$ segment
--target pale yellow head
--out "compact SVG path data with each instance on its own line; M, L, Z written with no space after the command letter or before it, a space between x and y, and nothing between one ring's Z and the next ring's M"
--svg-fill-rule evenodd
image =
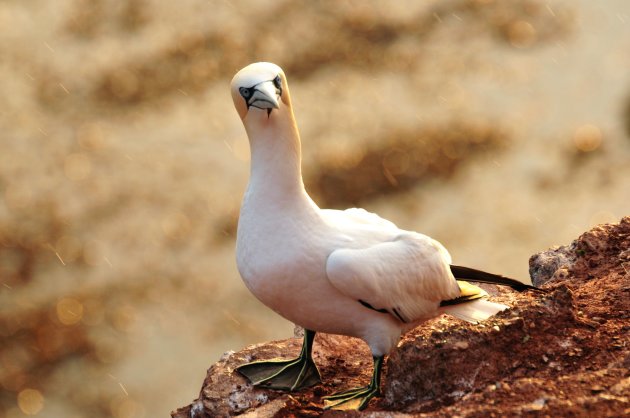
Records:
M231 92L235 107L241 119L245 120L250 113L255 113L259 115L263 115L268 118L272 115L273 111L283 106L290 106L288 87L284 73L280 67L272 63L264 62L260 62L251 64L240 70L233 78L231 82Z

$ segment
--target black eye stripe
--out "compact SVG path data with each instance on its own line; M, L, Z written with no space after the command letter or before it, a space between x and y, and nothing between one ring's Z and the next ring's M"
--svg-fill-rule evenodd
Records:
M247 99L248 98L252 95L252 90L256 90L255 89L258 84L248 88L246 87L241 87L239 88L239 92L243 97ZM282 80L279 74L272 80L268 80L272 82L273 82L274 86L278 89L280 94L282 94Z
M282 80L279 73L274 79L260 82L250 87L239 87L238 91L244 99L248 109L251 107L254 107L268 110L268 116L271 112L271 109L266 107L260 107L255 104L259 100L268 101L261 98L253 101L254 93L258 91L257 86L265 82L272 82L276 90L276 94L281 97L283 92L282 85ZM252 104L249 100L253 100Z

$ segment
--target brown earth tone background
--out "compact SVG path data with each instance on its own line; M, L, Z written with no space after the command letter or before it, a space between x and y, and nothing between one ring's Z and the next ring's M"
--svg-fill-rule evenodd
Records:
M248 176L248 143L229 96L228 81L240 67L257 60L278 62L287 73L303 141L305 182L320 203L333 207L361 206L389 218L405 228L427 233L447 245L456 262L528 280L528 256L553 245L567 242L597 223L617 221L630 210L630 6L626 0L585 1L484 0L334 2L165 0L6 0L0 6L0 418L28 416L145 418L164 416L195 398L208 366L228 350L291 335L293 327L258 303L240 282L233 258L234 234L240 198Z

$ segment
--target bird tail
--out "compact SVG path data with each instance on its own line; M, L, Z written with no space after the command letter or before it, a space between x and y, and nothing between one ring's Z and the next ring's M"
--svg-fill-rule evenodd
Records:
M454 299L442 301L440 305L440 311L464 320L475 323L486 319L507 308L509 306L484 300L489 294L479 287L462 280L457 280L460 290L460 296ZM451 271L456 279L464 279L477 282L508 286L518 291L530 290L543 291L543 290L510 278L466 267L451 265Z
M484 290L467 282L457 280L460 290L460 297L440 302L440 312L448 314L469 322L476 323L486 319L509 307L502 304L492 302L485 300L489 294Z
M508 306L482 299L478 299L469 302L453 305L444 306L439 310L443 313L451 315L468 322L475 323L482 321L508 308Z
M483 283L508 286L518 291L531 290L542 291L542 289L526 284L514 279L495 274L489 273L483 271L461 266L451 265L450 267L452 273L456 279L463 279Z

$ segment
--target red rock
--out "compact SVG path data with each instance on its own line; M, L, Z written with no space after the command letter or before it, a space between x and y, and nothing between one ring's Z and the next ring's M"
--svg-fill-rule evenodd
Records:
M322 396L350 387L367 383L371 374L371 357L364 342L351 338L318 334L314 345L314 356L322 374L323 383L294 394L253 388L233 370L237 365L256 359L296 356L302 342L298 338L251 346L241 351L228 353L209 369L199 397L194 403L171 413L176 418L202 418L240 415L246 417L408 417L423 413L433 417L552 416L623 416L628 410L630 380L627 375L630 364L630 345L628 341L630 309L630 276L625 268L630 256L630 217L625 217L620 224L599 226L581 236L570 245L543 252L530 258L530 270L534 272L535 283L544 283L548 293L499 291L492 299L513 307L480 324L472 325L447 317L437 318L407 333L390 355L385 365L383 384L384 397L376 400L363 412L321 411Z

